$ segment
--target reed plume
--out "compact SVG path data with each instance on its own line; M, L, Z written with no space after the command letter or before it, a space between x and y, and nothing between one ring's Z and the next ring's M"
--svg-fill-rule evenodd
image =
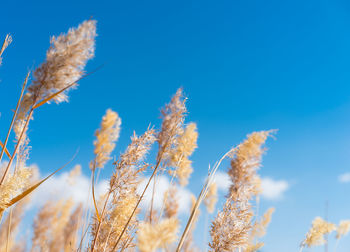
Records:
M16 143L15 148L7 166L1 178L0 185L3 185L15 157L18 152L22 153L19 158L19 164L23 166L28 154L29 149L28 145L29 139L27 136L27 131L29 122L32 118L34 109L40 105L53 100L57 103L67 100L67 92L83 74L83 69L88 59L92 58L94 54L94 50L96 31L96 22L92 20L83 22L77 29L72 29L65 35L61 35L56 38L52 36L51 45L46 55L46 61L39 66L34 72L34 80L28 87L23 99L21 93L19 110L16 109L14 117L15 121L13 129L16 135ZM24 92L25 83L22 88ZM7 142L9 135L8 135L5 142ZM26 79L28 81L29 73ZM12 125L12 123L9 131L10 132Z
M76 82L84 73L86 62L94 56L96 31L96 21L92 20L88 20L79 25L76 29L70 29L67 34L62 34L57 37L53 36L50 41L51 45L46 54L46 61L39 66L34 72L34 81L28 88L28 97L32 97L35 100L42 99L51 95L63 89L68 85ZM56 96L52 99L57 103L69 100L67 94L68 90L66 90Z
M64 228L63 235L63 239L64 249L63 247L64 252L69 252L76 251L77 247L78 235L78 231L82 223L81 219L83 215L83 208L82 204L79 204L75 209L70 216L68 221Z
M102 119L101 126L102 127L95 132L96 139L94 142L95 150L94 148L95 160L92 169L99 168L103 168L106 162L111 159L110 154L114 150L115 146L115 142L118 140L120 131L121 120L117 113L109 109L108 108L105 115Z
M77 218L81 216L81 212L82 210L80 205L78 205L73 213L72 212L74 208L74 202L71 198L67 200L63 199L56 201L47 201L39 211L34 222L33 227L32 247L31 252L40 251L48 251L59 252L63 250L66 251L71 251L67 249L74 246L74 237L78 228L79 223ZM68 183L74 183L74 179L79 175L80 166L76 165L70 172L68 179Z
M68 223L73 204L71 200L61 200L57 202L52 202L50 201L45 204L38 213L36 219L34 223L33 229L34 235L32 239L32 252L39 251L50 251L57 252L61 251L64 247L64 234L65 228Z
M308 246L309 247L322 245L326 243L326 239L323 237L327 234L330 233L336 229L335 225L324 220L320 217L316 217L312 222L312 226L306 235L306 237L301 244L301 248L302 247Z
M68 177L68 182L71 186L72 185L76 184L77 180L77 178L81 176L82 172L82 168L80 164L76 164L78 165L75 165L71 171L69 172Z
M82 242L86 233L90 233L87 251L133 251L137 249L142 252L148 252L160 249L170 251L174 250L173 243L177 240L180 226L179 216L179 199L176 187L173 183L164 196L164 217L151 219L154 212L152 200L149 222L146 214L141 216L139 205L152 179L156 177L158 171L167 172L182 186L186 186L193 171L191 156L197 147L198 132L196 123L185 124L186 100L181 87L162 111L162 124L159 132L149 128L142 136L133 135L130 143L125 152L113 163L115 169L109 181L108 191L100 198L97 205L94 193L95 168L103 168L110 159L119 137L121 121L118 114L108 109L102 120L100 129L95 132L94 151L94 158L91 163L93 199L96 211L87 229L79 233L83 209L81 205L75 207L71 200L49 201L39 210L33 225L32 251L42 251L65 252L86 249L83 245L77 249L79 234ZM94 56L96 31L96 21L88 20L64 34L51 38L45 61L33 72L33 82L26 88L27 77L13 118L16 144L12 155L6 152L10 160L1 172L3 176L0 183L0 213L10 206L14 198L28 189L32 190L29 184L32 171L26 165L30 149L27 133L28 125L33 118L34 111L42 105L53 101L57 103L68 101L68 92L77 86L77 82L85 75L84 69L88 60ZM261 192L260 179L257 173L261 162L261 157L265 150L262 146L273 131L260 131L249 135L247 140L224 156L212 169L198 198L192 197L191 215L176 250L187 252L197 250L193 239L195 226L200 214L200 205L203 200L210 214L214 211L217 200L217 186L213 181L213 177L222 160L228 155L232 155L230 168L228 172L231 182L225 204L212 223L210 247L212 251L256 251L262 247L263 243L257 241L265 232L273 211L269 209L260 220L255 215L252 201ZM25 249L25 243L20 243L17 239L18 227L29 198L18 203L7 216L0 230L0 251L19 251ZM335 228L330 224L315 220L313 224L313 229L304 241L304 246L322 241L323 235ZM156 140L158 144L158 151L154 165L147 163L145 157ZM147 168L151 168L151 175L144 189L139 196L138 189L143 173ZM342 221L337 229L337 240L350 230L350 222ZM81 166L76 166L70 174L68 183L74 184L74 178L81 175ZM0 65L3 52L13 39L8 34L0 50ZM6 149L7 137L0 160ZM7 238L6 246L1 242ZM16 165L12 165L13 160L17 160Z
M341 220L336 230L336 239L339 239L344 236L347 235L350 230L350 220Z
M23 98L20 109L14 129L17 136L21 135L22 130L24 130L26 118L32 119L32 115L27 115L36 103L42 100L48 99L52 95L52 100L58 103L68 100L67 93L83 75L86 62L94 56L96 31L96 21L92 20L88 20L79 25L77 29L70 29L67 34L62 34L57 37L53 36L50 41L51 45L46 54L46 59L34 72L34 81L28 86L27 91Z
M167 158L172 148L174 148L176 141L176 139L182 131L184 117L185 111L186 113L185 100L182 94L182 89L180 88L173 97L168 105L162 111L163 118L162 127L157 139L159 147L155 165L153 171L144 188L132 212L121 233L118 238L114 248L119 245L122 239L125 232L128 228L131 221L134 217L139 205L145 194L153 178L156 176L161 163L163 162L165 166L164 168L167 167ZM153 205L151 202L150 217L152 221Z
M126 150L115 164L116 169L110 180L108 194L102 210L100 223L95 217L92 228L92 235L93 239L90 246L92 250L96 249L98 251L115 251L115 241L121 233L129 218L130 214L135 207L139 197L137 193L137 187L140 182L140 174L148 165L142 161L156 139L155 136L155 131L152 129L148 129L143 135L139 137L134 134L131 143ZM118 250L124 246L131 246L132 244L127 245L130 237L134 232L138 222L135 215L129 223L130 227L126 232L128 234L122 238L120 243L117 248Z
M271 135L272 131L262 131L250 134L245 141L238 146L234 153L234 156L231 160L231 167L228 172L231 180L231 185L227 199L222 211L220 212L212 223L211 234L212 241L209 245L212 251L234 251L238 249L246 249L248 245L249 235L252 229L252 218L254 215L251 205L251 201L254 195L256 195L259 189L257 184L258 178L257 171L260 166L262 155L264 151L263 145L269 135Z
M179 209L179 204L177 194L177 190L176 186L172 185L164 194L164 204L165 208L164 209L165 217L169 218L176 217L178 213Z
M175 241L176 241L179 225L177 218L165 218L156 224L152 224L148 222L141 223L139 228L138 235L138 249L142 252L151 252L155 251L159 248L165 248Z
M256 241L257 239L262 237L266 234L266 230L268 226L271 221L272 215L275 210L274 208L269 208L264 214L261 218L260 220L256 220L254 224L251 232L249 238L249 243L247 249L244 251L249 252L253 252L257 251L263 247L265 243Z
M181 130L178 137L176 139L174 148L171 149L168 154L169 156L169 166L175 167L175 171L171 171L170 174L176 175L179 179L179 183L183 186L188 185L188 180L190 176L193 171L193 169L191 165L192 161L188 158L194 151L197 147L197 140L198 136L197 127L195 123L191 123L187 125L186 130Z
M183 131L183 126L184 116L187 111L185 105L186 99L183 98L182 88L180 88L172 98L169 104L168 103L162 111L163 119L160 133L158 135L158 139L159 149L157 159L158 163L166 156L165 160L169 160L172 155L173 149L176 149L177 137L180 136Z
M1 48L0 51L0 66L2 63L2 55L6 48L10 45L12 41L12 38L8 33L5 38Z

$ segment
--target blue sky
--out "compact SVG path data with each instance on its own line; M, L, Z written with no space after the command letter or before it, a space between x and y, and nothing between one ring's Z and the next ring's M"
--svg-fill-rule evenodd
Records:
M31 161L38 164L44 173L51 171L67 161L79 146L81 150L75 162L82 164L86 174L93 150L93 135L107 107L119 112L122 119L122 134L115 153L123 152L133 130L141 134L150 123L160 125L159 110L169 99L178 87L182 86L188 98L188 121L197 122L199 130L199 148L193 156L195 172L189 187L195 191L199 190L209 163L213 164L227 149L243 140L246 134L256 130L279 129L276 140L269 140L267 144L269 151L265 157L261 171L262 176L288 181L290 187L281 200L262 200L261 207L276 206L276 211L267 235L264 251L297 251L297 247L315 216L324 215L325 202L329 200L329 219L335 222L349 218L350 204L346 197L350 191L350 183L339 183L338 176L350 171L350 143L349 139L350 115L350 3L342 0L300 1L114 1L12 1L2 3L0 36L11 33L14 41L4 54L3 64L0 69L1 111L0 126L2 139L5 135L3 130L7 127L26 72L42 62L49 44L49 37L66 31L91 16L98 21L98 32L96 58L87 65L88 71L105 64L101 70L81 81L79 89L71 91L69 104L43 106L36 114L30 128L32 150ZM345 251L350 242L350 237L343 239L338 251ZM111 168L104 170L106 178L110 173Z

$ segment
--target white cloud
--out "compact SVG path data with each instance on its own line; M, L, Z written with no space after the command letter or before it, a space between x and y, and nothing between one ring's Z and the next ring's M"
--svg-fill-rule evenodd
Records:
M75 177L74 181L69 180L69 172L65 172L54 176L50 178L41 185L39 187L33 194L32 205L41 206L49 200L56 201L60 199L72 199L76 203L82 203L85 207L88 203L88 207L92 207L91 192L91 179L83 174ZM107 191L108 186L108 182L106 180L102 180L95 186L95 196L101 195Z
M76 177L73 184L69 179L69 172L64 172L50 178L41 185L33 194L33 198L31 202L32 207L39 207L49 200L56 201L60 199L66 199L71 198L77 203L83 203L85 206L92 207L91 192L90 186L91 182L90 177L83 174ZM273 200L283 198L283 195L289 187L288 181L282 180L276 180L266 177L262 179L262 197L266 199ZM155 191L156 191L153 204L155 209L160 210L163 204L163 197L165 192L170 186L170 182L168 176L163 175L158 176ZM192 194L188 189L178 186L177 189L177 196L179 204L179 214L188 214L191 204L191 196ZM216 181L219 191L226 193L230 185L230 179L226 172L217 172L214 179ZM141 203L141 209L149 210L150 203L152 198L153 185L153 181L152 181ZM108 181L104 180L100 180L94 189L97 196L102 194L108 190ZM138 191L140 194L145 186L149 178L145 176L139 186Z
M350 172L342 174L338 177L338 181L342 183L349 183L350 181Z
M283 180L273 180L272 178L266 177L264 179L263 177L261 183L262 189L262 197L263 197L270 200L275 200L283 198L283 195L285 192L289 187L289 185L287 181Z
M216 172L214 177L214 181L216 182L218 190L227 192L227 191L229 187L231 182L229 177L227 173L221 172Z
M277 200L283 198L283 195L288 188L289 188L289 184L287 181L283 180L275 180L271 178L267 177L265 177L261 179L261 181L262 191L261 196L266 199L273 200ZM220 172L216 172L214 180L216 181L218 188L219 191L227 192L229 188L230 184L230 180L228 175L226 174L228 173Z

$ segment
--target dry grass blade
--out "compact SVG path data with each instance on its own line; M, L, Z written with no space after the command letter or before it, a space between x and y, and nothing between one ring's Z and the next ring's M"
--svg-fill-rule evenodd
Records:
M207 194L208 190L214 179L214 176L221 163L224 159L235 151L235 147L228 152L215 164L213 169L211 170L205 183L200 193L194 206L188 221L182 235L177 247L176 252L180 252L183 244L188 233L194 220L199 207L202 201L203 201Z
M7 208L13 205L31 193L36 189L43 183L59 171L66 167L68 165L73 161L77 154L76 152L70 161L69 161L61 167L56 170L45 178L40 181L27 189L20 194L14 198L7 204Z
M3 145L0 141L0 145L2 148L2 150L0 154L0 163L1 161L4 153L5 151L6 155L10 158L10 161L12 158L10 154L6 148L6 146L8 142L9 136L13 126L19 109L23 96L26 84L27 84L29 78L30 72L28 72L25 79L24 84L23 82L21 93L17 103L15 111L13 115L11 123L4 143Z
M76 82L73 83L60 90L52 95L51 95L40 102L33 107L33 109L35 109L43 105L51 100L55 97L63 92L69 88L77 84Z
M11 155L8 150L4 147L4 145L0 140L0 147L2 148L2 152L4 149L4 153L11 159ZM0 160L1 162L1 158Z
M101 219L99 214L97 205L95 195L94 185L95 183L94 179L95 175L95 169L93 169L92 174L92 196L95 210L96 214L96 216L99 222L101 222Z

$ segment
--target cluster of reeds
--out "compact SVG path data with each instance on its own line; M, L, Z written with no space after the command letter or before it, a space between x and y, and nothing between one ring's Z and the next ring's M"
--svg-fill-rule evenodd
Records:
M121 130L121 119L117 113L108 109L102 120L100 128L95 132L94 154L90 163L91 177L91 191L86 193L86 198L92 201L93 208L77 204L72 200L54 199L43 204L34 221L31 242L26 243L27 239L19 234L19 227L24 213L34 191L63 167L53 172L47 178L39 179L37 170L27 165L30 152L28 128L35 111L43 105L51 102L60 103L68 100L68 90L77 87L77 82L88 75L84 71L87 61L94 56L96 29L96 21L89 19L65 34L51 38L51 44L46 54L46 61L33 71L33 78L30 82L31 73L27 73L9 128L1 145L0 196L0 212L2 220L0 231L0 251L144 251L198 251L194 238L195 226L200 214L201 204L205 204L208 214L214 213L218 199L215 174L224 159L229 159L231 164L228 173L231 184L221 210L217 212L211 224L210 234L211 240L208 245L209 251L258 251L264 244L259 240L265 233L274 209L268 209L265 214L259 217L258 204L261 190L258 172L265 149L264 145L267 138L276 132L272 130L256 132L248 135L246 140L231 149L211 168L201 191L197 197L193 196L192 203L187 222L182 223L179 214L179 188L186 187L193 171L191 156L197 147L198 133L196 123L186 121L186 99L182 89L178 89L172 99L162 110L162 123L160 129L150 126L141 136L134 133L125 151L111 164L109 163ZM318 220L313 224L313 229L304 241L302 246L322 242L322 236L314 234L330 232L334 227L330 225L326 226ZM101 195L96 195L95 188L101 169L107 165L113 166L107 190ZM171 185L164 195L161 209L154 207L154 198L157 193L157 181L162 176L168 176ZM141 209L141 204L147 191L153 196L148 209ZM338 239L349 230L349 222L339 224ZM0 59L11 42L11 36L7 35L0 52ZM76 176L80 174L80 167L76 166L70 175L73 184ZM157 153L154 160L147 155L153 147ZM11 137L15 142L14 147L8 147Z
M338 226L321 218L322 217L317 217L312 221L312 225L305 237L305 238L300 245L300 251L302 251L304 247L313 247L323 245L327 245L328 241L329 240L325 238L330 234L335 231L335 237L336 241L335 243L334 252L337 249L340 239L349 233L350 229L350 220L341 220Z

